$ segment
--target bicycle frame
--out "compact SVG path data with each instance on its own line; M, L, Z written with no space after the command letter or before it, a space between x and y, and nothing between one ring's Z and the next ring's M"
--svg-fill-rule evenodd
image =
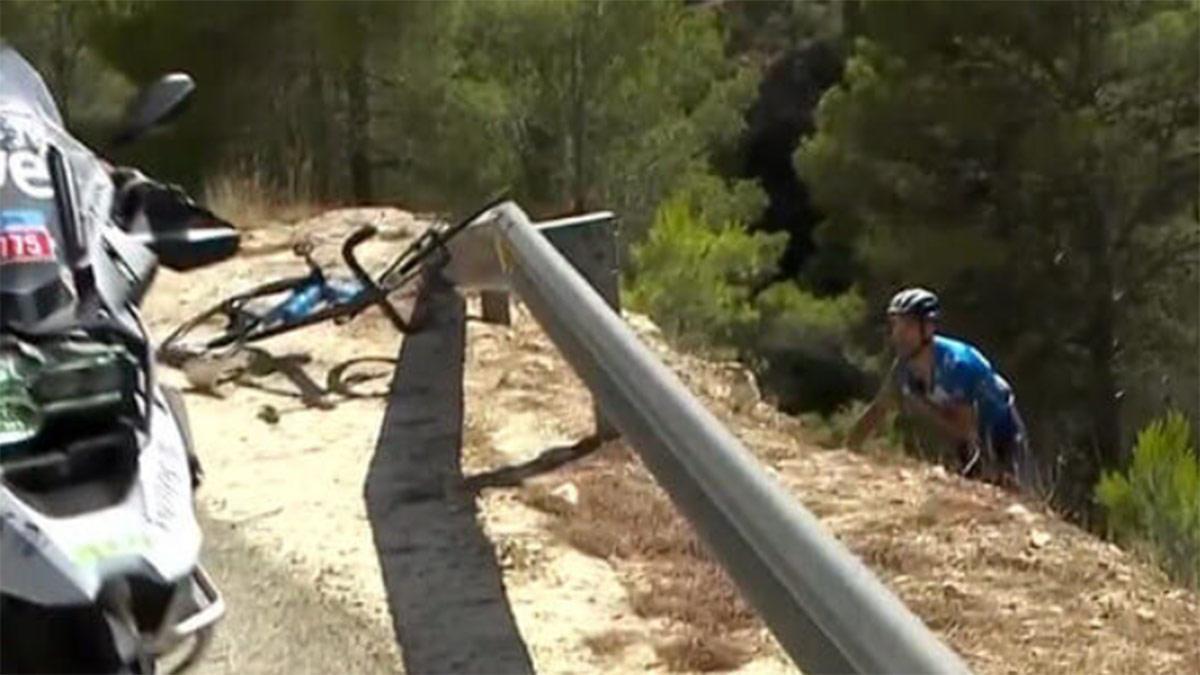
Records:
M208 343L207 348L214 349L224 347L236 342L251 343L346 315L355 314L365 309L376 302L364 289L359 298L330 305L296 320L288 321L256 331L253 327L237 335L227 335L215 338ZM265 322L265 315L259 323Z

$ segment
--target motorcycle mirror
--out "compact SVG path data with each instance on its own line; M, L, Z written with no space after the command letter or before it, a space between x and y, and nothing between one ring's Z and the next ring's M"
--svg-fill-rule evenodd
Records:
M189 209L188 213L169 214L161 212L153 215L139 214L131 224L129 238L147 247L156 254L160 263L172 270L182 272L225 260L237 253L240 245L240 234L233 226L201 209Z
M113 146L126 144L142 136L153 128L170 120L181 112L195 88L194 80L185 73L178 72L166 74L143 89L127 108L121 130L112 140Z

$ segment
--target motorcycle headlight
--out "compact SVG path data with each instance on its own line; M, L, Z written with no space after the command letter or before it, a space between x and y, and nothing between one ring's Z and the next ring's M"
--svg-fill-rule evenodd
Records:
M27 441L36 436L42 425L43 414L41 408L33 398L27 377L28 367L20 354L0 353L0 456L21 448Z
M48 362L38 370L36 380L30 387L35 399L42 403L46 416L54 416L62 413L89 411L93 416L112 415L133 412L132 394L136 375L136 362L119 347L94 343L64 343L64 345L43 349Z
M31 443L42 443L35 439L42 431L51 432L55 443L75 432L88 433L96 427L139 416L136 399L137 367L135 359L121 346L86 340L50 340L37 345L9 339L0 344L0 457L33 448Z

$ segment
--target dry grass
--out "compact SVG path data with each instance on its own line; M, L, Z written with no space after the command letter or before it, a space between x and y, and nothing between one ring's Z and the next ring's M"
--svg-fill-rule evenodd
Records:
M471 453L463 453L461 461L464 475L470 475L491 469L499 465L504 460L491 444L489 435L478 415L472 414L474 411L467 409L465 413L462 431L462 447L472 449Z
M967 481L897 453L860 454L811 446L812 430L763 404L736 406L727 401L737 382L728 382L727 368L670 350L651 326L630 317L636 331L649 346L828 529L862 559L923 620L979 673L1152 673L1195 672L1200 659L1200 605L1194 593L1173 586L1160 571L1066 523L1035 500L1022 500L992 486ZM645 470L620 442L556 475L576 486L579 498L574 504L540 486L523 489L522 500L552 515L550 530L581 550L608 560L621 576L637 614L661 618L681 639L658 646L663 664L691 670L746 662L745 650L722 662L719 641L767 652L757 621ZM489 343L488 364L506 374L479 392L493 408L513 400L551 420L574 420L590 408L588 400L576 395L574 377L528 317L517 311L509 339Z
M657 493L657 487L632 475L618 467L612 472L594 472L576 477L580 503L569 518L557 524L558 532L579 549L601 558L624 558L668 556L672 558L694 558L700 555L698 543L666 499Z
M646 617L663 616L682 622L712 637L726 632L754 629L761 625L722 570L710 561L699 559L680 559L668 568L656 567L644 586L631 594L631 604L638 614Z
M951 478L925 485L926 494L905 500L888 499L888 512L878 511L879 498L852 506L840 500L832 509L834 528L845 542L896 591L902 600L947 643L968 658L973 669L980 673L1187 672L1186 663L1196 664L1200 619L1194 597L1182 589L1171 589L1164 576L1110 546L1036 508L1021 510L1005 499L999 490ZM894 485L863 485L866 494L912 490L921 476L893 477Z
M708 672L733 670L748 662L754 653L754 648L738 642L733 639L716 635L693 633L687 636L656 645L654 650L672 672Z
M307 198L283 198L268 187L259 175L251 173L221 175L206 182L204 192L204 204L215 213L244 230L253 230L282 223L291 223L311 217L323 210Z
M594 653L600 656L611 656L618 655L630 646L642 640L642 636L634 631L617 629L612 629L588 636L584 641L585 645Z
M542 486L532 486L521 492L524 502L556 517L550 529L578 550L603 559L624 561L639 574L624 574L633 610L642 617L667 619L686 627L686 638L661 644L655 649L672 670L704 671L733 669L749 661L760 644L762 625L721 568L712 560L692 530L641 466L634 462L620 443L588 464L573 468L570 477L578 489L578 503L571 505Z

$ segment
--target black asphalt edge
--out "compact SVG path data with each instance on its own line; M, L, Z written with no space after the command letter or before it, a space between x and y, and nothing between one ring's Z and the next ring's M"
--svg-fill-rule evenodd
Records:
M462 440L465 303L445 281L435 277L426 283L417 302L416 313L424 317L421 330L404 338L376 450L368 470L364 493L396 637L408 675L476 673L484 674L533 673L532 663L509 607L493 548L477 522L474 498L462 488L460 453Z

